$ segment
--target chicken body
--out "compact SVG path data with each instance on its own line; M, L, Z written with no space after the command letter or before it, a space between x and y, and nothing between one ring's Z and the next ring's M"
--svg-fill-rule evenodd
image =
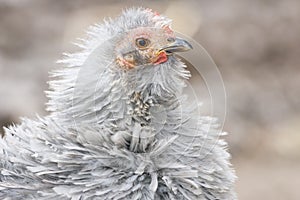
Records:
M0 140L0 199L141 199L149 200L158 199L232 200L236 199L233 187L235 176L229 162L229 154L225 151L226 143L218 139L220 134L213 118L201 116L194 112L195 108L185 98L182 92L190 75L185 66L173 53L192 49L188 42L176 37L170 27L170 20L148 9L134 8L123 12L117 19L92 27L88 37L84 42L82 52L67 55L61 62L65 67L61 70L54 73L54 79L50 83L48 110L51 115L34 120L24 119L20 125L8 128L4 138Z

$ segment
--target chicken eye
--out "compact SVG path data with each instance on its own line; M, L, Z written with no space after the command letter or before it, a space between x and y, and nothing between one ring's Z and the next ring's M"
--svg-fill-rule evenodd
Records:
M150 42L151 41L145 38L139 38L137 39L136 40L136 46L140 48L147 48L145 47L149 46Z

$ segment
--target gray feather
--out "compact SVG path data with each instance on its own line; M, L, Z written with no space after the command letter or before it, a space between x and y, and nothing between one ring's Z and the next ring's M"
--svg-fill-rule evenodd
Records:
M80 45L83 49L80 53L66 54L64 59L60 61L65 67L53 73L48 93L49 101L46 108L51 114L45 117L39 117L35 120L23 119L21 124L6 129L4 138L0 140L0 199L70 199L74 200L93 199L142 199L151 200L155 199L228 200L236 199L233 187L235 176L230 164L225 142L219 139L219 133L214 118L197 115L184 98L182 92L190 75L185 66L177 57L171 57L167 62L155 67L144 66L128 71L121 70L116 65L112 52L118 36L137 27L151 27L160 28L171 22L168 18L155 15L147 9L138 8L124 11L122 15L114 20L110 20L101 25L94 26L89 30L87 39Z

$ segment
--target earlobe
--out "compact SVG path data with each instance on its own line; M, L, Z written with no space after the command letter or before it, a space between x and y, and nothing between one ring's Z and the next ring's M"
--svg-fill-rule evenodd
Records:
M130 69L134 68L135 64L134 66L134 61L132 60L127 60L119 56L119 57L116 58L116 62L120 65L119 66L125 69Z

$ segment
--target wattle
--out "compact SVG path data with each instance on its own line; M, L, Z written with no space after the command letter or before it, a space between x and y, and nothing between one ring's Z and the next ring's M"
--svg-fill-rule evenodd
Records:
M160 52L158 56L157 55L157 60L153 63L156 65L166 62L168 59L168 57L166 53L164 52Z

